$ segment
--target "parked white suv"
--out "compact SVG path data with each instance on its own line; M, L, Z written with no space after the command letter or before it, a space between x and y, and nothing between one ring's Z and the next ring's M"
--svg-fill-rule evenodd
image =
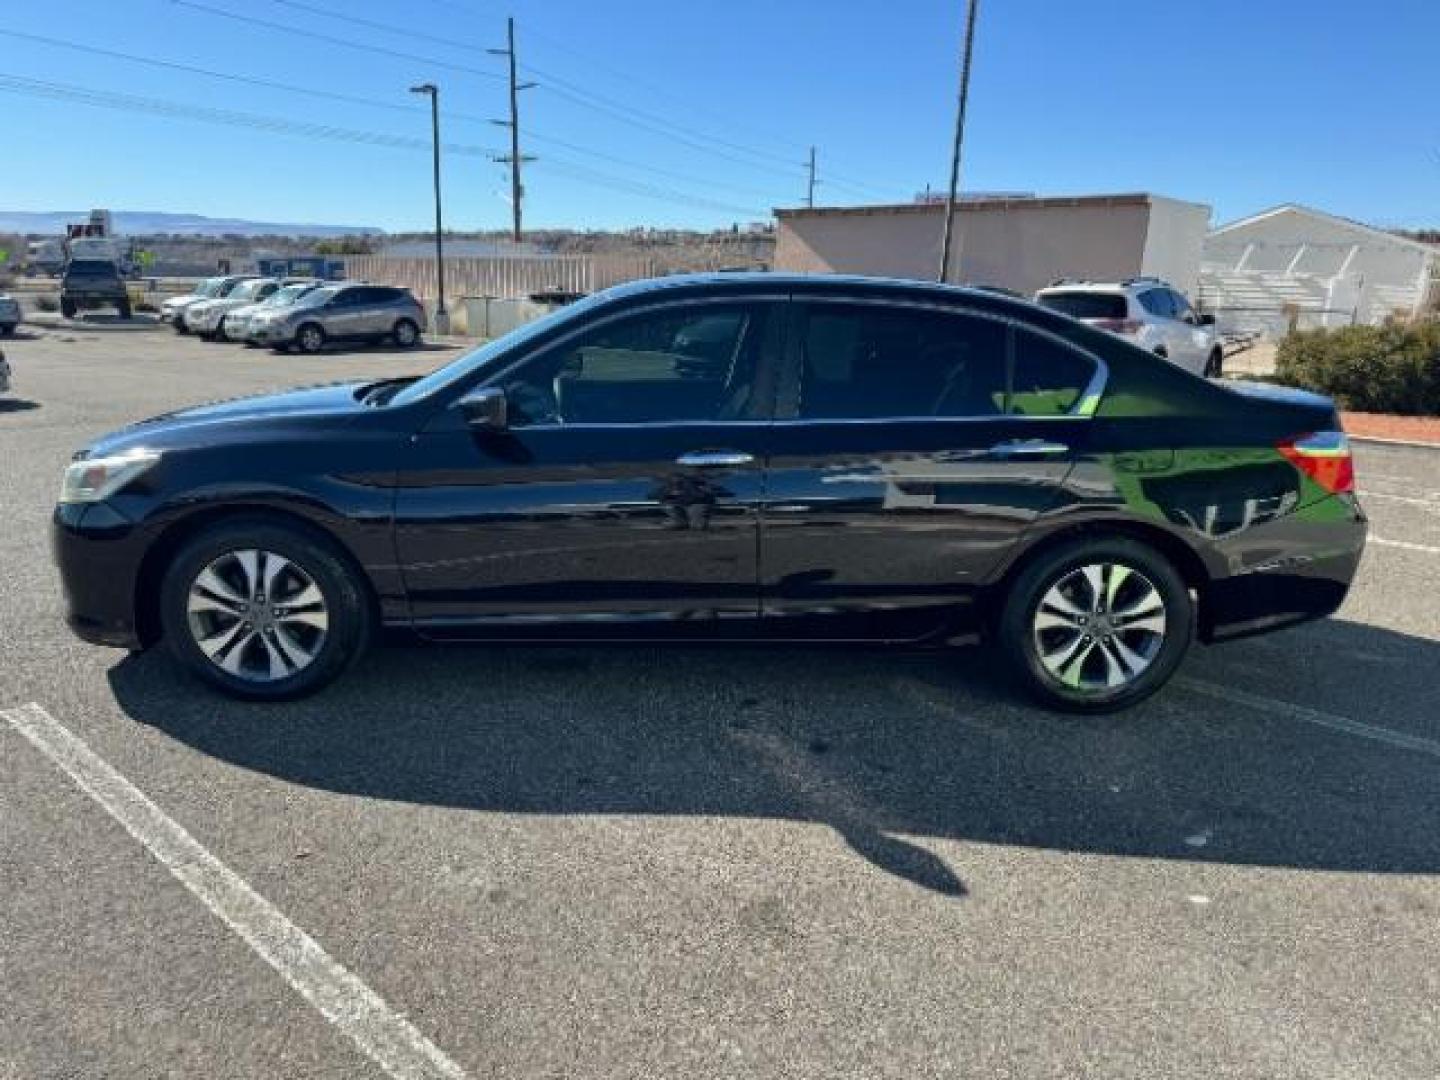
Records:
M1108 283L1064 279L1036 292L1035 302L1116 334L1196 374L1214 378L1222 374L1223 350L1211 315L1197 313L1183 294L1158 278L1143 277Z

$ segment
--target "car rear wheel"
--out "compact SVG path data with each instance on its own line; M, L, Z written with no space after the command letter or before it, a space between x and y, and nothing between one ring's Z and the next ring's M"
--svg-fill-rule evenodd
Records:
M1026 564L1011 586L1001 614L998 641L1007 662L1024 688L1043 703L1065 711L1089 713L1112 712L1138 703L1165 684L1183 659L1193 635L1193 605L1187 587L1174 566L1156 550L1127 536L1084 538L1044 551Z
M1223 371L1223 353L1219 348L1215 348L1210 354L1207 360L1204 374L1208 378L1221 378Z
M130 320L132 317L132 306L128 300L117 303L117 308L119 316L122 320Z
M297 329L295 341L302 352L311 354L318 353L324 346L326 339L325 331L318 324L306 323Z
M63 317L67 319L73 319L76 313L76 306L73 300L62 299L61 304L61 312Z
M178 552L162 583L161 620L169 650L189 672L229 695L252 700L283 700L311 694L326 685L353 664L369 642L372 621L367 595L354 573L331 545L301 529L261 520L238 520L209 528Z
M393 338L397 346L404 348L411 348L417 345L420 339L420 330L416 323L408 319L402 319L396 323L393 332Z

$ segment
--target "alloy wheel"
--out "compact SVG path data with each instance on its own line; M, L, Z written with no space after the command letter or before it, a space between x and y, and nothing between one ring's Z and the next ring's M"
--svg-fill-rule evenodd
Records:
M1153 582L1137 569L1118 562L1099 562L1068 570L1049 587L1036 607L1032 620L1032 637L1039 661L1049 675L1064 686L1084 692L1110 693L1135 681L1152 664L1165 642L1167 615L1163 598Z
M310 574L290 559L271 551L248 549L227 552L210 562L192 581L187 598L188 625L196 646L217 667L231 675L252 682L272 682L293 676L313 664L324 645L330 625L326 599Z
M323 344L323 334L317 327L306 327L301 331L299 344L305 352L317 352Z

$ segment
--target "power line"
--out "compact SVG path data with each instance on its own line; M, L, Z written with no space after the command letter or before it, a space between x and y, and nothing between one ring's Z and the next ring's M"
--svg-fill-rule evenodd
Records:
M171 119L186 119L279 134L400 149L431 150L429 141L377 132L304 122L252 113L196 105L110 91L106 91L0 73L0 92L59 101L73 102L125 112L158 116ZM488 147L450 143L443 147L448 152L461 155L483 157L496 152Z
M0 28L0 36L171 71L294 94L308 98L322 98L348 104L414 115L422 110L410 104L342 93L321 88L271 80L240 73L224 71L34 34ZM746 186L639 163L630 158L593 149L562 138L527 129L529 138L634 170L689 184L726 190L767 199L774 194L773 189ZM476 114L447 110L444 115L451 120L490 125L490 118Z
M399 34L408 39L427 41L455 49L469 49L473 47L463 42L458 42L454 39L426 33L413 28L361 17L348 12L344 13L321 7L298 0L270 0L272 3L324 18L339 20L349 24L361 25L388 33Z
M192 0L170 0L172 4L230 20L262 27L268 29L318 40L357 50L406 60L430 66L501 81L504 77L494 72L438 60L422 55L335 37L307 29L229 11Z
M751 207L695 196L660 186L613 176L581 164L548 155L536 165L544 170L554 170L616 190L705 209L716 210L751 217L766 217L768 212Z

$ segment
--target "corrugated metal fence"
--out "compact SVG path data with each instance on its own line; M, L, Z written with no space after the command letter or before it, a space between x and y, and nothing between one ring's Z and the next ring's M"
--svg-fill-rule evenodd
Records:
M626 281L653 276L658 272L655 261L645 257L571 255L563 256L474 257L445 259L447 301L468 297L518 298L549 290L557 290L588 293ZM358 256L346 258L348 278L408 288L422 300L433 300L437 293L434 259Z

